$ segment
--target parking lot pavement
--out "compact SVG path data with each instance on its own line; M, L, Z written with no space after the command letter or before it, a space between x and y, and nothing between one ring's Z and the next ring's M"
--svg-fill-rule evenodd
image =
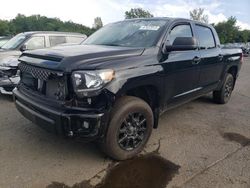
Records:
M162 165L168 165L164 172L170 169L172 174L168 174L168 181L164 182L169 187L243 187L250 187L250 93L250 59L245 59L235 90L229 103L225 105L214 104L211 99L211 95L205 96L163 114L160 120L159 128L153 132L152 136L144 152L145 158L139 158L137 163L134 161L130 161L118 163L118 167L111 177L116 173L120 173L119 168L126 168L128 173L129 167L139 164L149 164L148 160L154 160L155 165L147 168L143 166L139 166L136 172L140 174L140 169L143 169L144 173L151 174L147 170L158 168L154 171L155 175ZM70 140L65 140L54 136L42 130L21 116L14 107L11 97L7 96L0 96L0 187L22 188L32 187L36 188L45 187L65 187L82 182L81 187L92 187L88 184L96 184L102 180L99 176L103 176L107 172L112 172L112 161L104 156L94 144L88 143L85 144ZM158 147L158 157L148 157L147 154L157 149ZM153 174L152 179L158 177ZM160 164L159 169L156 164Z

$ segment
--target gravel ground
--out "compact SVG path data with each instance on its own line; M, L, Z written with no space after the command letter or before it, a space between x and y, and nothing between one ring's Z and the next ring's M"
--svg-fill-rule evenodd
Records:
M159 128L153 132L152 136L141 157L124 162L116 163L104 156L94 143L83 143L59 138L42 130L20 115L15 108L10 96L0 96L0 188L6 188L59 188L76 187L80 188L103 187L111 188L118 184L125 188L124 182L131 182L138 187L153 187L148 179L152 178L152 182L163 173L167 179L159 179L157 187L190 187L194 188L207 187L234 187L250 188L250 83L250 59L245 59L235 90L229 103L225 105L214 104L210 95L205 96L163 114L160 120ZM126 176L126 180L118 178Z

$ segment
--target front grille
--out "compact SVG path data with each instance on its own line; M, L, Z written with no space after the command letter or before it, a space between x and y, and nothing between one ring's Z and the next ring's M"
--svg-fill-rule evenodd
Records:
M21 82L25 87L34 92L44 95L49 98L59 100L64 100L66 96L66 90L67 92L66 85L66 77L60 72L52 70L41 68L26 64L22 62L22 63L19 64L19 67L21 74L20 73L21 78Z
M56 75L60 76L64 75L60 72L54 71L46 69L33 66L25 64L26 63L20 63L19 66L20 71L23 72L27 72L31 74L34 78L39 79L45 81L47 81L48 80L50 76Z

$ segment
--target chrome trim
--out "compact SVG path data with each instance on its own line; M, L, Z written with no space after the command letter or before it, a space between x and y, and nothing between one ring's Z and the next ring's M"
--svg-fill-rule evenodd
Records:
M188 93L193 93L194 92L202 89L202 87L198 87L200 88L196 88L192 90L179 94L173 97L175 98L185 95L190 94Z

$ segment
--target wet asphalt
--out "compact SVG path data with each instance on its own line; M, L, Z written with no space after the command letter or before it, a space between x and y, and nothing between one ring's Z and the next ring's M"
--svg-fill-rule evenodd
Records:
M235 187L250 188L250 182L250 58L246 58L230 102L225 105L214 104L210 94L165 113L161 117L158 129L154 131L148 144L142 154L131 160L120 162L112 161L104 155L94 143L84 143L60 138L44 131L21 116L16 110L11 97L0 95L0 188L103 188L141 188L190 187L195 188L205 187L209 188L220 187Z

